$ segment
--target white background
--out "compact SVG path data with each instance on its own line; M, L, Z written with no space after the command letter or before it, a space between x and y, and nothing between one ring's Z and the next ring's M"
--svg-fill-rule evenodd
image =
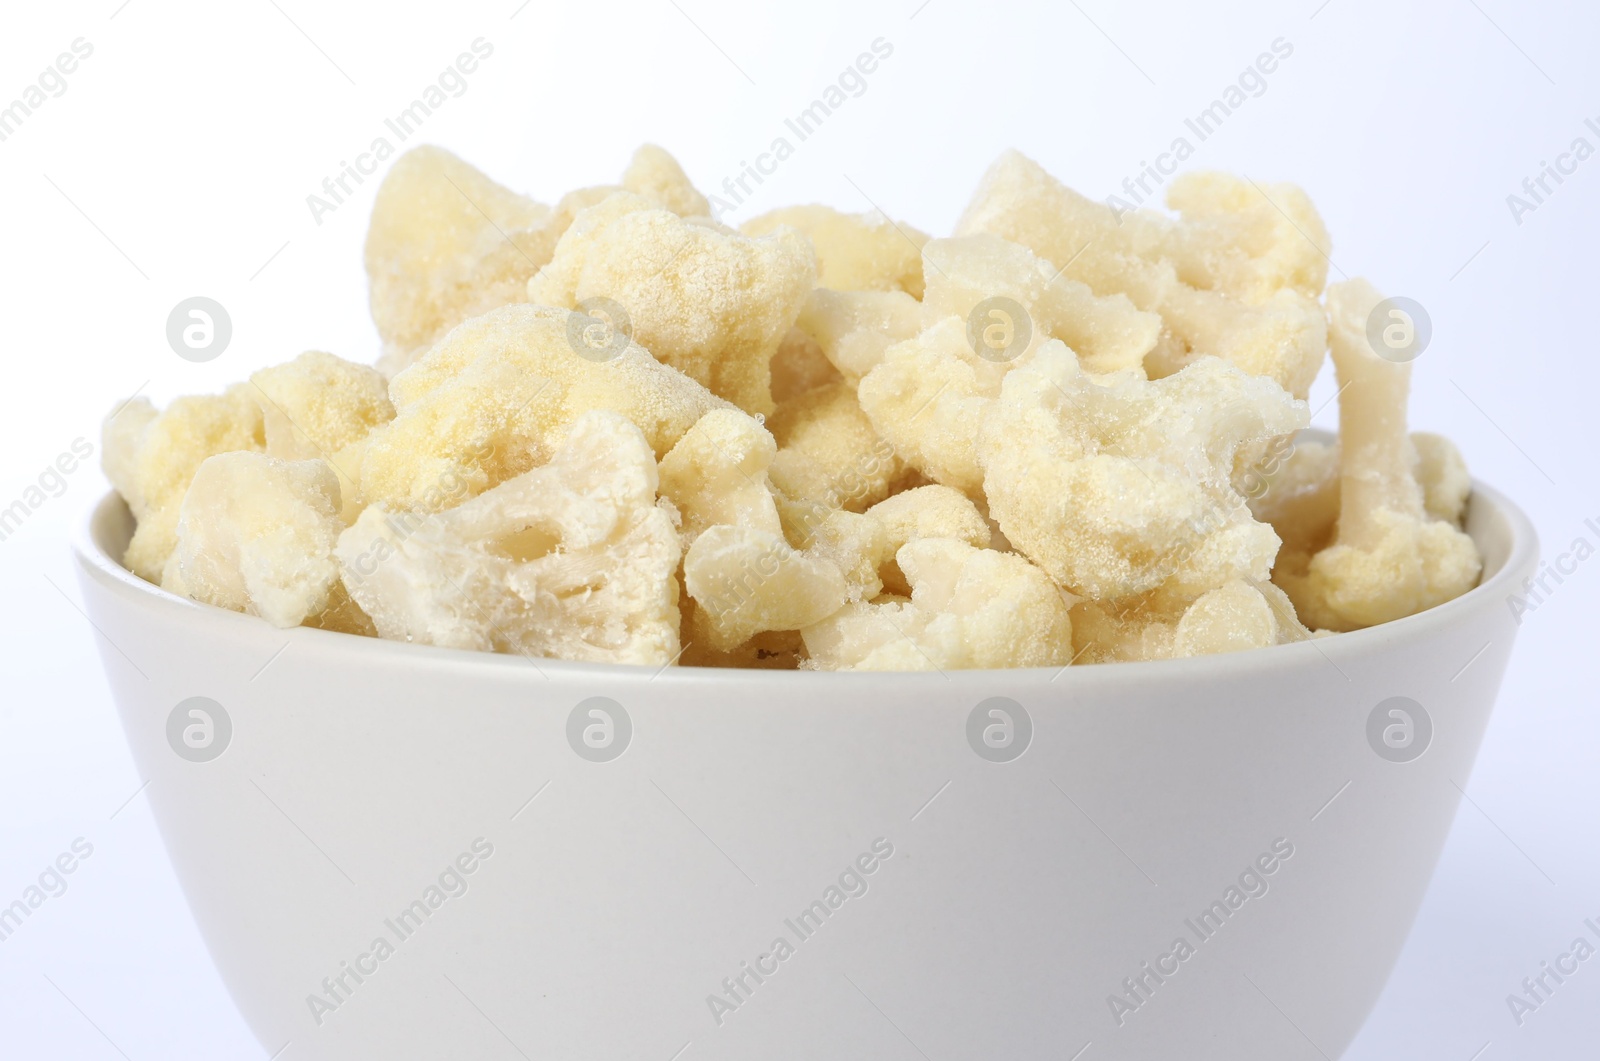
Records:
M8 5L0 38L0 104L12 98L78 36L95 52L0 149L5 416L0 418L0 507L10 503L79 436L96 442L100 416L137 388L157 400L211 390L311 347L366 361L376 354L359 254L374 183L316 225L305 200L480 35L495 52L421 131L511 186L549 202L573 186L614 181L639 141L665 144L708 193L755 155L877 36L893 43L893 57L732 218L803 200L863 211L875 204L933 234L948 231L984 166L1011 145L1094 197L1111 194L1279 36L1294 53L1189 162L1305 186L1335 238L1332 279L1361 274L1428 307L1435 334L1414 375L1413 424L1456 438L1478 477L1503 487L1533 515L1551 559L1581 535L1600 545L1594 452L1596 247L1600 161L1590 160L1518 225L1505 198L1581 135L1600 148L1596 10L1575 2L1345 0L1208 4L806 1L766 10L722 0L337 5L295 0L100 0L94 3ZM266 1058L237 1015L196 934L141 795L114 713L66 556L66 530L105 486L91 466L0 547L0 807L0 900L9 901L79 835L95 846L63 897L51 900L0 947L0 1055L9 1058ZM1589 963L1519 1028L1504 998L1600 915L1600 727L1594 702L1600 561L1589 561L1527 618L1496 716L1431 892L1389 988L1347 1058L1565 1061L1600 1054L1600 963ZM222 301L233 317L233 345L209 365L180 361L163 337L172 305L197 293Z

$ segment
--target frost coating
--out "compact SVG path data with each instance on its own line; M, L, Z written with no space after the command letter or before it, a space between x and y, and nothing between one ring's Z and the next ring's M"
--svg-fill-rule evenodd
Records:
M768 236L750 239L703 219L684 220L635 196L619 194L580 214L557 246L552 261L527 284L529 301L571 309L596 296L614 300L628 312L635 340L658 359L677 368L718 395L753 413L771 413L770 361L815 284L816 270L810 242L795 230L781 227Z
M857 513L888 497L905 468L890 444L878 435L849 385L838 383L813 390L778 407L767 423L779 447L769 472L774 486L788 497L816 499Z
M287 460L333 459L342 449L364 439L373 429L393 418L394 410L388 398L388 382L379 371L314 350L301 355L293 361L255 372L250 381L263 415L267 455ZM354 476L357 463L348 474Z
M364 255L370 287L370 306L390 367L396 371L460 321L521 298L528 279L549 257L555 241L542 229L551 209L505 188L445 150L429 145L408 150L395 161L377 192Z
M572 423L586 410L609 409L638 424L655 451L663 453L706 411L726 405L699 385L631 344L610 361L596 362L576 355L568 341L568 310L514 304L463 323L391 383L390 393L397 410L395 419L374 433L366 445L359 478L367 500L387 502L392 507L429 507L430 492L442 481L461 480L473 495L548 460Z
M558 242L578 212L622 190L634 194L645 204L695 216L709 214L708 201L693 188L674 158L657 146L640 146L623 176L622 187L603 186L570 192L553 209L507 189L445 150L431 146L416 147L397 158L377 192L365 250L372 316L385 346L380 365L389 376L405 368L455 325L490 310L525 299L528 280L552 258Z
M168 558L177 544L176 527L181 503L198 468L211 455L236 451L261 451L265 445L262 413L248 385L238 383L219 396L197 396L177 398L159 414L147 399L139 398L125 404L108 419L103 429L103 462L107 476L129 506L138 524L122 562L147 581L159 583Z
M1092 599L1115 599L1160 588L1193 596L1240 576L1265 581L1280 541L1270 527L1256 522L1230 483L1235 452L1246 442L1285 434L1305 425L1309 411L1270 380L1249 376L1216 358L1203 359L1167 379L1147 382L1130 374L1095 378L1084 373L1070 350L1054 341L1042 348L1031 364L1009 374L984 424L980 445L989 510L1010 542L1073 593Z
M229 452L210 457L200 465L182 502L176 526L177 546L165 566L162 587L208 604L260 616L279 628L295 627L324 611L340 573L332 553L341 531L339 482L332 470L321 460L287 461L254 452Z
M671 517L655 504L657 476L654 454L641 431L615 412L592 412L580 417L549 463L526 472L461 505L429 517L373 505L339 539L337 553L345 587L385 638L458 648L510 652L592 662L666 664L678 653L677 569L681 552Z

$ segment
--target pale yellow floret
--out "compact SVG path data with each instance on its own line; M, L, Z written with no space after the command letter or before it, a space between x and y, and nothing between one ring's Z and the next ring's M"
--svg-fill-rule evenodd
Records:
M398 415L369 437L359 475L360 487L367 501L436 512L547 461L573 422L587 410L606 409L622 414L639 427L656 452L663 454L707 411L727 406L696 383L631 343L609 360L596 361L576 353L573 337L590 320L559 309L513 304L463 323L392 381L390 392Z
M665 455L659 465L660 492L679 511L686 548L703 531L714 525L747 527L777 538L783 532L767 473L778 449L771 433L746 414L733 408L708 412Z
M769 472L774 487L790 498L814 500L857 513L886 498L905 468L889 443L878 435L856 398L855 390L842 382L813 390L778 407L767 424L779 446Z
M261 409L247 384L237 384L219 396L192 396L175 399L164 412L157 413L147 400L137 399L124 405L104 425L102 453L107 478L127 502L138 524L122 560L130 570L149 581L157 583L177 542L176 529L181 503L196 471L207 458L220 453L264 450L265 442Z
M881 362L863 378L858 388L859 401L872 425L906 463L932 479L976 497L983 479L976 443L980 427L1008 371L1028 363L1032 355L1025 352L1014 361L999 363L980 358L968 341L966 321L949 316L915 337L888 348Z
M828 670L938 670L1066 665L1072 658L1071 597L1061 592L1043 573L1019 556L981 549L953 539L922 538L903 545L896 557L912 588L911 600L890 596L878 601L850 604L823 621L802 631L812 668Z
M1327 544L1338 516L1339 502L1339 450L1337 445L1310 441L1294 443L1293 451L1282 458L1275 470L1252 470L1246 473L1242 490L1256 519L1271 524L1283 543L1283 553L1309 555Z
M330 354L312 351L284 364L257 371L249 378L263 413L267 455L285 460L333 459L340 450L366 437L373 429L393 418L394 411L388 397L388 383L382 374L369 367L346 361Z
M550 209L503 187L444 149L422 145L395 159L377 192L365 248L372 316L385 347L384 367L397 372L458 322L524 297L527 281L549 258L555 244L543 228Z
M990 167L957 227L957 235L993 234L1023 244L1047 260L1062 262L1065 276L1083 282L1099 295L1125 294L1138 309L1159 314L1174 341L1160 346L1145 366L1151 376L1168 375L1197 355L1209 354L1227 359L1252 374L1269 376L1297 397L1305 397L1325 355L1326 325L1313 296L1291 284L1246 302L1222 290L1199 289L1181 280L1175 263L1166 257L1166 237L1152 238L1149 224L1120 223L1115 210L1071 191L1022 154L1008 150Z
M1326 282L1331 242L1321 218L1303 189L1288 183L1257 184L1245 178L1215 171L1193 171L1176 176L1165 195L1169 207L1179 212L1180 220L1175 222L1146 211L1136 211L1123 218L1131 242L1141 255L1172 260L1182 281L1196 288L1220 291L1254 304L1266 301L1281 289L1290 289L1314 299L1320 297Z
M885 351L897 342L913 338L923 329L925 317L921 303L905 292L841 292L819 289L812 293L804 305L797 321L797 327L814 340L823 354L837 369L848 383L854 385L883 359Z
M1070 591L1097 601L1156 590L1195 596L1239 576L1265 581L1280 541L1268 526L1255 522L1231 482L1234 456L1242 444L1295 431L1307 421L1307 408L1269 380L1247 375L1222 360L1206 357L1166 380L1146 381L1134 375L1089 377L1064 345L1054 341L1041 348L1031 363L1006 376L999 400L992 403L980 439L984 490L993 516L1009 541Z
M579 212L625 190L643 206L664 208L679 214L701 216L709 213L708 201L693 188L675 159L661 148L646 144L635 153L620 185L579 189L563 197L553 209L504 188L445 150L430 146L418 147L398 157L378 190L365 249L372 315L385 347L379 366L390 377L411 363L456 324L506 304L525 301L528 281L554 254L558 242Z
M892 594L910 597L911 589L894 558L903 545L925 538L956 539L977 548L990 547L992 529L978 508L962 493L947 486L931 484L903 491L869 508L865 514L878 523L884 536L882 547L886 559L879 572L885 589Z
M988 299L1007 298L1020 304L1028 319L1024 322L1000 322L1014 331L1025 328L1032 334L1032 347L1049 338L1058 338L1074 350L1087 371L1102 372L1142 368L1144 358L1155 346L1163 326L1159 315L1138 310L1125 295L1098 296L1085 284L1062 276L1062 270L1025 246L994 235L982 234L930 241L924 250L931 267L923 300L926 318L931 321L953 316L967 322L975 308Z
M341 531L339 483L334 473L323 460L286 461L250 451L217 454L202 462L182 501L176 526L177 545L166 565L162 586L202 602L259 616L278 627L294 627L325 611L340 572L332 553Z
M661 461L661 492L680 515L684 545L684 583L696 605L695 640L724 654L763 632L793 630L819 620L845 603L878 592L879 534L876 521L814 502L799 505L774 492L768 473L778 449L769 432L746 414L730 410L707 413Z
M1218 654L1268 646L1306 638L1310 635L1296 620L1292 606L1279 588L1268 582L1254 583L1241 579L1231 581L1202 595L1185 610L1174 629L1173 656L1182 657Z
M767 236L783 225L799 231L809 238L817 254L818 286L839 291L902 291L919 298L923 292L922 246L928 242L928 236L903 223L893 222L878 214L851 215L821 204L780 208L752 219L741 226L741 231L748 236Z
M371 505L339 539L337 551L345 587L386 638L457 648L498 651L593 662L665 665L678 656L679 619L675 573L680 559L679 537L669 515L656 505L657 461L644 434L620 415L599 410L579 417L549 464L534 468L453 509L427 516Z
M815 284L815 265L810 244L800 233L783 227L767 237L751 239L706 221L687 221L663 209L638 209L639 198L616 196L581 214L559 243L550 264L528 283L529 301L573 309L593 298L611 299L626 311L634 339L651 353L751 413L771 413L770 361Z
M1423 491L1425 511L1430 518L1461 526L1472 487L1471 476L1459 450L1451 440L1436 434L1415 431L1409 436L1417 458L1414 474Z
M845 575L833 561L793 549L782 536L746 526L716 525L700 533L684 556L685 586L705 621L702 635L713 649L727 652L765 631L797 629L819 621L841 608L849 596Z
M1406 405L1411 365L1389 361L1375 354L1367 341L1367 319L1382 297L1363 279L1331 286L1328 296L1332 350L1340 386L1340 508L1334 542L1311 558L1305 573L1284 568L1275 575L1309 626L1344 631L1397 619L1450 600L1476 585L1483 564L1474 542L1450 521L1432 518L1413 470L1414 452L1406 432ZM1440 488L1436 504L1448 514L1461 485ZM1435 450L1431 456L1443 467L1446 459Z
M711 212L709 201L692 184L675 158L664 149L652 144L645 144L636 150L622 178L622 187L628 191L654 201L664 208L684 217L707 217Z

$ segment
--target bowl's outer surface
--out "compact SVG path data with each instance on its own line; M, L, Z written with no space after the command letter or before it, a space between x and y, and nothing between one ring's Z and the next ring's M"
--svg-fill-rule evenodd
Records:
M185 892L219 969L264 1047L292 1059L676 1058L781 1061L906 1058L1067 1059L1091 1042L1093 1059L1270 1061L1341 1053L1379 994L1416 913L1470 772L1516 632L1506 595L1534 568L1536 543L1526 519L1494 491L1477 489L1468 526L1489 559L1484 585L1446 606L1377 629L1229 657L1042 671L848 675L609 668L467 654L266 624L171 597L127 574L113 559L130 529L122 503L110 497L93 512L77 547L83 586L129 741ZM1005 764L980 759L966 739L968 714L993 695L1024 704L1035 728L1025 754ZM634 724L630 746L613 762L587 762L568 744L568 713L592 695L621 702ZM1387 762L1368 744L1368 714L1394 695L1421 703L1434 723L1430 746L1412 762ZM168 746L168 714L194 695L223 704L234 731L220 758L191 763ZM805 940L790 924L876 842L894 852ZM1191 926L1275 845L1294 850L1208 940ZM737 1009L717 1015L707 1000L785 938L792 948ZM1194 949L1119 1022L1109 1001L1181 940ZM444 899L409 936L388 925L415 900ZM493 847L460 886L444 870L475 845ZM323 984L359 962L364 978ZM338 1008L314 1014L313 994ZM394 953L364 959L384 939Z

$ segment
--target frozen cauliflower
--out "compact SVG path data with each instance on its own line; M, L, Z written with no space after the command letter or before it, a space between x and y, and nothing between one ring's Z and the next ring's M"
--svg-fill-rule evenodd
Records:
M899 291L838 292L820 288L813 291L801 310L796 327L817 344L819 350L848 383L854 385L882 360L885 352L894 343L914 337L922 330L925 316L922 304L910 295Z
M779 510L780 499L768 475L778 450L770 433L750 416L731 410L710 412L661 460L661 491L679 513L685 541L683 572L687 594L696 603L694 641L724 654L765 632L800 629L829 615L847 602L878 591L875 523L849 521L850 514L823 509L811 521L795 520L792 545Z
M646 144L635 153L620 185L581 189L563 198L553 209L506 189L450 153L428 145L401 154L387 174L376 197L365 250L372 316L385 347L380 365L389 376L401 370L459 322L524 298L529 279L552 258L559 240L578 212L624 190L648 204L689 216L709 215L709 203L690 183L675 159L658 147Z
M1208 268L1196 248L1206 235L1182 235L1182 223L1156 223L1137 213L1121 219L1112 208L1071 191L1022 154L1010 150L991 166L957 227L957 235L994 234L1025 245L1044 258L1062 263L1067 277L1081 281L1100 295L1124 294L1139 309L1159 314L1172 341L1154 351L1147 368L1152 376L1169 374L1196 357L1210 355L1228 360L1248 372L1272 378L1297 397L1305 397L1324 360L1326 337L1325 320L1315 300L1321 290L1321 274L1283 267L1277 241L1241 235L1253 208L1231 210L1248 216L1235 222L1229 249ZM1183 186L1178 199L1215 217L1226 199L1202 183ZM1294 205L1304 199L1279 190ZM1196 286L1183 278L1217 285Z
M341 532L339 480L322 460L286 460L242 450L211 456L200 465L181 504L176 530L177 546L163 570L162 587L202 602L259 616L278 627L294 627L324 611L340 573L332 552Z
M365 498L406 507L429 507L439 483L461 480L473 495L548 460L571 424L586 410L609 408L637 424L655 450L663 454L706 411L726 405L699 385L630 342L609 360L597 361L577 354L571 337L590 321L567 310L513 304L464 322L390 384L397 415L367 439L359 475Z
M877 522L883 536L880 548L886 559L878 573L884 589L890 593L909 597L912 593L909 584L895 559L902 546L924 538L937 538L961 541L976 548L987 548L993 539L990 526L976 506L965 495L947 486L930 484L906 490L871 507L865 515Z
M937 670L1067 665L1072 657L1070 607L1073 600L1022 557L974 547L954 539L924 538L907 543L895 556L912 589L911 597L850 604L825 620L801 631L812 668L826 670Z
M290 362L254 373L250 381L262 410L267 454L287 461L325 458L366 437L374 428L393 418L394 410L388 398L388 381L373 368L345 361L330 354L311 351Z
M449 152L428 145L404 153L394 162L377 193L365 248L372 316L384 345L386 364L397 371L456 323L521 298L528 279L549 259L554 245L543 228L551 209L499 185Z
M928 242L928 236L904 224L894 222L877 215L851 215L820 205L780 208L746 222L739 230L749 236L768 236L785 225L809 237L817 257L818 287L841 291L902 291L918 299L923 293L922 246Z
M656 505L657 474L655 456L641 430L617 413L596 410L580 417L552 459L454 508L430 515L372 505L339 538L336 551L345 587L384 637L442 646L596 662L666 665L678 654L677 570L681 548L670 516Z
M165 565L176 545L179 511L196 471L209 456L237 451L262 451L265 443L262 413L247 384L230 387L223 395L178 398L159 414L148 400L139 397L121 406L107 421L103 430L104 471L112 485L126 501L138 524L122 561L145 580L160 583Z
M841 382L812 390L780 406L767 423L779 447L768 473L775 487L788 497L817 499L857 513L886 498L905 469L891 445L877 434L859 403L854 390Z
M1090 599L1118 598L1161 588L1198 594L1239 576L1266 580L1280 541L1269 526L1256 522L1230 482L1235 452L1245 443L1288 433L1306 425L1309 410L1270 380L1248 375L1217 358L1201 359L1169 378L1147 382L1132 374L1095 378L1085 373L1070 350L1053 340L1026 366L1007 376L985 419L981 439L983 487L995 519L1009 541L1071 592Z
M221 395L126 403L104 424L103 468L137 521L123 561L135 574L192 599L291 626L454 648L599 663L823 670L955 670L1150 661L1262 649L1397 619L1467 592L1483 566L1465 527L1473 481L1449 440L1405 428L1409 367L1375 357L1364 336L1378 294L1362 280L1325 289L1331 244L1321 217L1300 188L1205 171L1173 177L1164 211L1084 198L1014 150L992 163L953 232L934 239L903 221L816 205L777 208L730 228L667 151L644 144L616 182L580 187L540 204L433 146L396 157L377 194L364 254L380 354L372 368L316 350L261 370ZM1300 434L1331 341L1340 394L1340 438L1324 442Z
M558 244L551 262L527 283L530 302L578 310L591 300L603 299L620 305L631 325L633 338L659 360L678 369L723 398L757 414L771 413L770 362L816 282L816 266L810 242L796 230L780 226L771 235L750 239L707 220L683 219L638 197L622 193L581 213Z
M931 241L924 250L933 267L923 301L925 315L931 320L954 316L965 322L981 302L1003 296L1017 302L1029 317L1026 326L1036 344L1048 338L1060 339L1076 352L1087 371L1099 373L1142 368L1145 356L1156 347L1163 323L1157 314L1138 310L1125 295L1097 296L1086 284L1064 277L1061 270L1026 247L990 234Z
M1397 619L1457 597L1476 584L1483 564L1474 542L1449 519L1435 518L1417 476L1418 457L1406 432L1406 407L1411 366L1378 357L1367 341L1367 320L1382 298L1365 280L1354 280L1331 287L1328 299L1332 351L1340 385L1340 504L1334 541L1309 559L1304 571L1282 566L1276 575L1308 625L1340 632ZM1442 514L1459 513L1463 479L1441 447L1429 441L1429 469L1436 484L1433 506Z

